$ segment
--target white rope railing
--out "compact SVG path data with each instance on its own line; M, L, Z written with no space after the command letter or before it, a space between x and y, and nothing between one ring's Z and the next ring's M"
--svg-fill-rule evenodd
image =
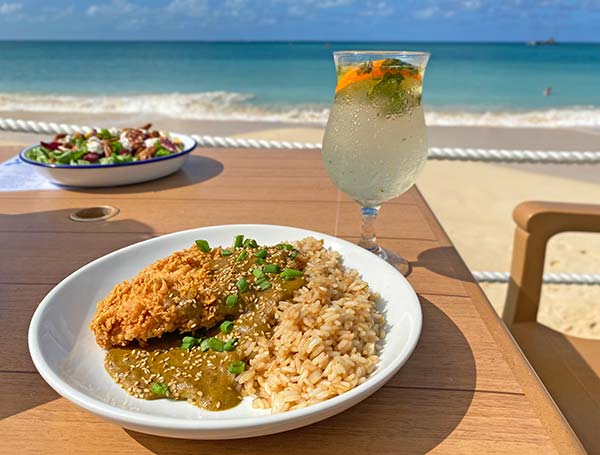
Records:
M600 151L546 151L462 148L444 148L430 147L429 152L429 159L436 160L530 163L565 164L600 164ZM250 148L312 150L322 148L320 143L310 143L237 138L202 135L192 135L200 147ZM8 131L47 134L85 132L91 131L93 127L46 122L19 120L7 118L0 118L0 130ZM547 273L543 277L543 282L549 284L600 285L600 274ZM510 279L510 274L506 272L474 271L473 276L478 282L507 283Z
M563 273L547 273L543 275L543 284L566 284L589 285L600 285L600 274L585 274ZM476 281L480 282L497 283L506 283L510 281L510 272L471 271L472 274Z
M547 151L465 148L449 148L429 147L429 160L472 161L512 163L579 164L600 164L600 151ZM249 148L312 150L322 148L320 143L311 143L250 139L202 135L192 135L200 147ZM46 134L85 132L92 130L92 127L48 122L40 122L0 118L0 130Z

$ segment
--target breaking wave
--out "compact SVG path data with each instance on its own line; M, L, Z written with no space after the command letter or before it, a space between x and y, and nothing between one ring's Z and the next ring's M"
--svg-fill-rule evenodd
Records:
M295 106L273 105L267 106L254 103L254 94L219 91L212 92L190 93L115 95L106 96L83 95L0 93L0 111L51 112L73 112L87 114L105 113L126 114L156 114L177 118L195 120L250 121L298 123L323 126L326 122L330 110L324 105L309 105ZM477 112L465 110L446 110L428 107L426 115L428 125L443 126L545 127L577 127L600 128L600 108L588 106L540 110L518 111L499 111Z

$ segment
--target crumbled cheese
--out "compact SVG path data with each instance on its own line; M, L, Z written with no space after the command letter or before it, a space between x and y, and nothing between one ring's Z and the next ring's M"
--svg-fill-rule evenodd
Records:
M131 150L131 144L128 138L127 137L125 132L122 132L120 136L119 141L124 149L127 150Z
M93 136L93 137L89 138L86 144L88 152L100 154L103 154L103 150L101 142L97 137Z
M149 138L144 141L145 147L150 147L155 145L160 140L157 138Z
M112 136L117 136L119 132L119 129L117 128L113 127L108 130L109 132Z

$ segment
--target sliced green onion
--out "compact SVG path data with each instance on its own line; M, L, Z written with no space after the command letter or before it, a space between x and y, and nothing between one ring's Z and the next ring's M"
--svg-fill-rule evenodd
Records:
M259 268L254 268L252 271L253 276L258 280L259 279L266 279L266 277L263 271Z
M221 256L224 257L232 255L234 253L230 250L226 249L221 249Z
M234 248L238 248L242 247L244 239L244 235L238 235L234 237L234 241L233 246Z
M235 306L238 302L238 295L236 294L232 294L228 296L227 296L225 304L227 308L231 308Z
M255 239L247 239L243 242L243 246L247 248L256 248L258 245Z
M222 340L212 337L207 339L207 343L210 349L215 351L218 352L222 352L224 349L224 343Z
M248 256L248 252L245 250L244 250L237 256L236 261L237 262L241 262L245 260Z
M276 264L267 264L263 266L263 271L266 273L272 273L270 274L278 273L279 271L279 266Z
M231 333L232 330L234 325L232 321L226 320L227 321L223 321L220 326L220 331L225 334L227 334Z
M209 244L206 240L196 240L195 243L200 250L204 252L210 252L211 250L211 248Z
M286 268L285 271L287 274L293 277L299 277L303 275L302 271L296 269Z
M291 280L297 277L298 277L302 276L302 272L299 270L288 268L287 268L282 272L280 273L280 277L285 280Z
M264 291L272 287L271 283L268 280L264 279L265 280L260 280L256 283L258 287L261 291Z
M224 351L233 351L238 341L237 338L236 339L228 340L224 345Z
M200 344L200 348L202 352L205 352L210 349L209 341L208 337L207 339L203 339Z
M292 260L296 258L298 256L298 252L299 251L295 250L290 254L290 257Z
M262 249L254 253L254 255L255 257L264 259L267 257L268 253L266 249Z
M266 260L261 258L257 258L255 261L255 263L259 265L263 265L266 264Z
M166 394L168 390L168 386L165 384L159 382L155 382L151 387L151 391L156 394L159 395L164 395Z
M236 285L239 290L239 291L243 293L248 291L249 289L249 284L244 278L240 278L236 283Z
M232 362L228 370L230 373L235 374L237 375L242 373L245 369L245 363L242 361L239 360Z
M288 250L294 250L294 249L293 245L289 244L279 244L275 247L281 250L283 249Z
M188 350L192 348L195 344L196 343L196 339L194 337L190 336L187 336L182 339L181 349Z

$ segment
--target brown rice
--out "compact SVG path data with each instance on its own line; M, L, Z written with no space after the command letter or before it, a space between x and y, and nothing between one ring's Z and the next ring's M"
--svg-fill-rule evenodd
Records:
M323 242L308 237L293 245L309 258L304 273L307 284L296 292L292 301L279 301L273 335L269 338L263 337L242 344L243 355L249 359L247 370L237 377L244 396L255 396L254 406L258 408L270 408L275 413L304 407L337 396L364 382L376 367L379 360L380 341L385 337L385 319L376 309L376 296L370 290L366 282L362 281L357 271L343 267L339 253L323 248Z

